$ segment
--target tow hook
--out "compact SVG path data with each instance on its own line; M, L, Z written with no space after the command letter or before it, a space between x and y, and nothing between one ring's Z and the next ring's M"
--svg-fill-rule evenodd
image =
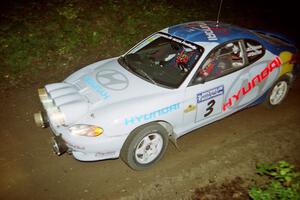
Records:
M55 153L56 154L59 156L63 154L68 151L68 147L67 146L62 138L62 137L60 134L59 136L55 136L53 139L53 144L52 146Z
M42 111L39 112L34 114L34 119L35 123L38 127L45 128L49 127L49 121L46 113Z

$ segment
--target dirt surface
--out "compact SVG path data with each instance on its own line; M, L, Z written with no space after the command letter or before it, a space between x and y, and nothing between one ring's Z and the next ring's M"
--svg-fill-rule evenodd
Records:
M40 129L35 126L32 115L41 108L39 102L36 90L40 85L36 85L26 88L0 93L1 99L0 106L1 110L0 117L1 126L0 135L1 144L0 148L1 156L0 171L1 175L0 184L0 199L149 199L191 199L195 192L196 188L225 183L224 181L233 181L240 177L246 185L251 183L255 173L255 165L260 162L273 162L283 159L299 166L300 162L300 110L299 106L300 98L300 80L298 79L284 102L275 109L268 109L260 105L243 111L195 131L179 139L179 152L174 146L170 145L164 158L152 168L141 172L131 171L120 159L94 162L80 162L75 160L70 156L66 154L60 157L53 154L51 148L51 133L49 129Z
M201 188L197 188L192 196L192 200L207 200L218 199L218 200L222 199L226 200L227 199L231 199L240 200L247 199L249 198L248 191L245 186L244 183L243 179L239 177L236 177L236 178L230 181L226 181L220 185L216 184L218 183L209 184L206 186Z

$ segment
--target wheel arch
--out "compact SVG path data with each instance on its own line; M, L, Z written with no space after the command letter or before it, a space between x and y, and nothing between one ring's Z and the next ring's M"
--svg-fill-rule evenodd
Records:
M275 82L279 80L283 80L283 79L287 80L289 85L292 85L293 79L294 81L294 75L290 72L288 72L284 74L279 77Z
M170 136L170 131L173 130L172 126L168 123L164 121L154 121L143 124L133 129L127 137L121 148L120 154L120 158L131 168L135 170L143 170L151 166L160 160L164 154L167 148ZM154 126L158 127L162 131L158 133L164 138L164 139L162 151L160 153L154 160L144 166L143 166L134 159L131 152L134 152L136 147L138 147L134 145L139 144L134 142L136 142L138 137L139 137L139 133L143 132L145 128L146 129L150 127L147 126Z
M130 132L122 146L121 150L121 152L123 148L128 140L132 137L139 132L139 130L144 128L145 127L155 123L158 124L163 127L166 131L168 135L170 141L177 147L177 137L175 133L174 132L173 125L170 123L166 121L162 120L158 120L156 121L152 121L141 125L136 127Z
M267 91L266 93L266 97L265 97L263 102L264 106L268 108L272 108L278 106L286 96L293 81L293 75L290 73L286 73L284 74L277 79L273 84ZM273 88L274 88L277 83L281 81L283 81L287 83L287 90L285 96L283 98L278 104L274 105L270 103L270 97L272 93Z
M177 136L174 132L173 125L172 126L169 122L163 121L157 121L157 123L158 123L164 127L167 131L168 133L169 139L172 143L172 145L173 143L178 150L177 140Z

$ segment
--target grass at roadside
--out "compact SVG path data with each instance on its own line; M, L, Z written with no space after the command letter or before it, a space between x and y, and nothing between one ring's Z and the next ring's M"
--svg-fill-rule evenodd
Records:
M62 1L42 3L15 4L12 11L8 10L1 16L0 32L1 60L0 70L1 80L6 82L11 86L24 83L24 77L29 82L36 79L43 79L47 76L54 76L59 77L68 71L89 60L93 61L121 54L141 39L153 32L173 24L194 20L204 20L209 18L208 13L193 12L193 8L184 9L171 5L164 1L157 3L152 3L152 1L145 0L136 2L126 1L107 1L104 3L89 1ZM39 77L42 73L44 77Z
M213 199L228 200L226 199L245 200L249 199L256 200L300 200L300 172L295 169L295 166L285 161L280 161L271 164L261 163L257 164L256 168L258 176L253 177L250 182L244 180L240 177L236 177L230 181L226 180L221 184L213 183L201 188L196 188L191 198L193 200L206 200Z
M174 24L197 20L215 20L220 0L202 1L192 0L187 2L164 0L157 1L143 0L138 1L124 0L107 0L103 1L79 0L24 1L17 0L9 3L6 7L0 5L0 86L11 87L39 81L55 81L63 79L73 70L98 60L119 55L148 35L156 31ZM286 18L291 22L292 11L283 16L276 15L278 8L270 7L268 3L264 3L258 0L248 3L232 0L226 0L223 4L221 16L221 21L251 28L264 29L272 29L279 32L290 32L297 35L293 27L288 25ZM257 8L257 4L262 5Z

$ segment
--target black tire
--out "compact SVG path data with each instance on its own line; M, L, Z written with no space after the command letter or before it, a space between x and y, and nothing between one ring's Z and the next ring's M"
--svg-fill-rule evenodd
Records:
M157 123L150 123L137 128L128 136L121 150L120 158L131 168L138 171L146 169L152 166L160 160L163 156L167 148L168 142L168 133L164 127ZM143 150L144 148L144 153L137 153ZM147 162L147 156L151 157Z
M286 97L289 91L290 87L290 82L288 77L284 76L275 82L271 88L269 90L266 98L264 102L264 105L269 108L272 108L277 106L281 104L282 102ZM280 88L281 86L281 89L277 89Z

